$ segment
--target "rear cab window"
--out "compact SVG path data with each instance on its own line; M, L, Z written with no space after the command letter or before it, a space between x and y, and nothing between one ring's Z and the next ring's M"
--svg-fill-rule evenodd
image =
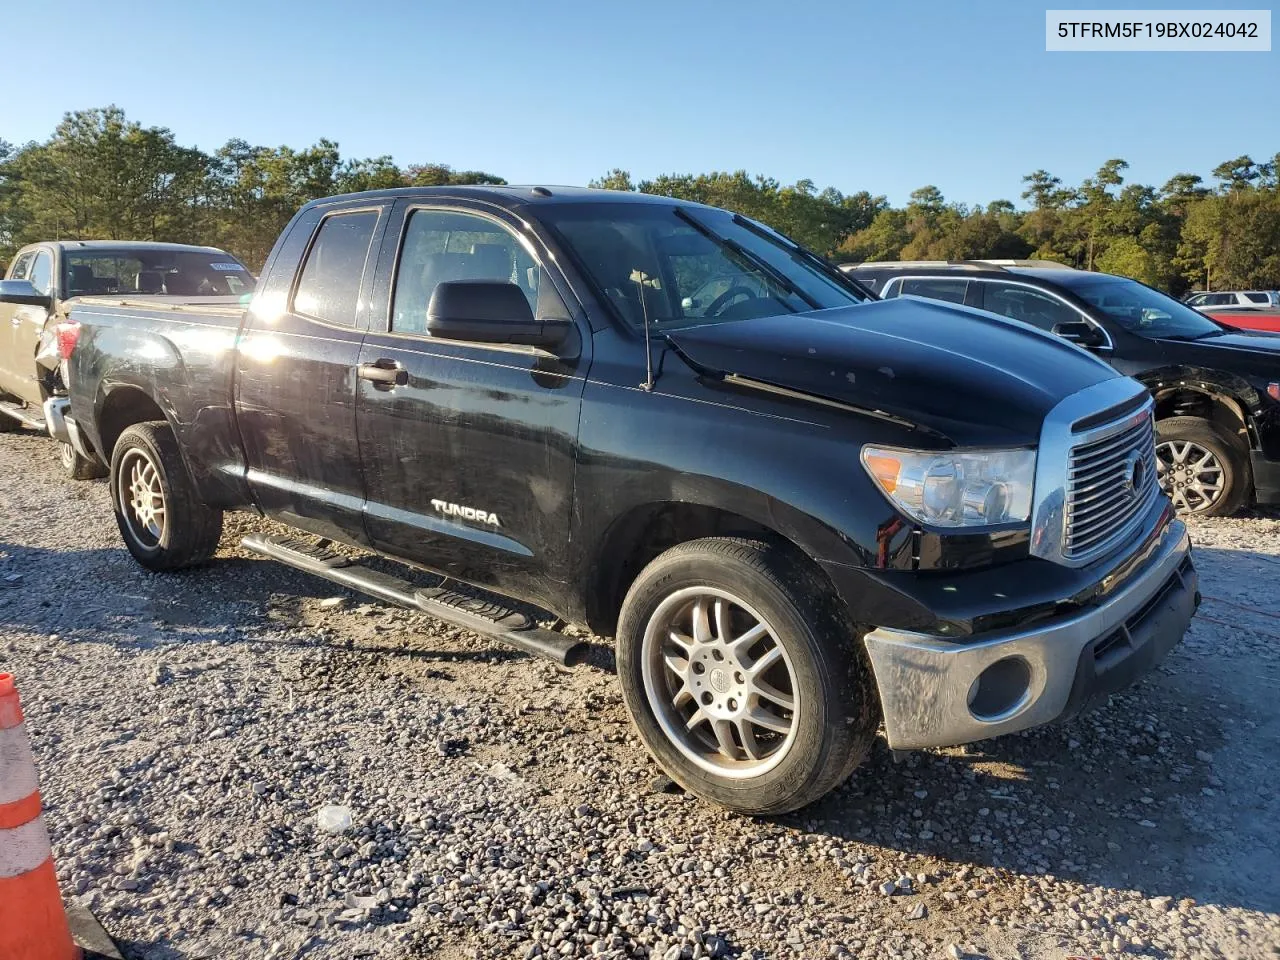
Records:
M64 288L67 297L122 294L146 296L182 296L186 297L241 296L253 292L254 281L247 268L228 254L214 251L131 248L127 249L85 249L66 254L63 263Z

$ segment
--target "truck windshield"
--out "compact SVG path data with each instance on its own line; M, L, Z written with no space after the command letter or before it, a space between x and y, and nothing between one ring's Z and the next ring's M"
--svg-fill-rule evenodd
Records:
M867 298L835 269L765 227L723 211L700 207L627 202L596 204L570 204L549 208L544 216L587 273L597 292L628 323L639 329L647 319L657 327L674 327L832 308L863 302Z
M1209 318L1160 292L1135 281L1122 278L1108 278L1068 284L1072 292L1131 333L1151 339L1195 340L1222 334L1222 328Z
M216 296L241 296L253 291L255 280L244 266L228 254L213 251L131 248L118 250L104 249L87 249L68 253L65 257L65 287L67 297L107 294L153 295L193 297Z

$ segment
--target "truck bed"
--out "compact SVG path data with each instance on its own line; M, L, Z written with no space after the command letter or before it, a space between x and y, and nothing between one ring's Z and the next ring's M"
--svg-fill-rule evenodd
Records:
M125 414L139 405L150 408L146 419L166 419L173 427L200 493L208 502L231 509L251 503L244 480L244 459L233 412L236 342L245 308L237 297L199 298L103 295L73 299L66 304L67 317L81 325L71 364L69 391L72 415L96 450L111 450L118 431L116 425L129 419Z
M79 306L125 308L164 311L178 311L205 316L226 316L238 318L242 316L245 306L239 297L208 297L144 296L136 295L103 295L79 297L67 302L70 310Z

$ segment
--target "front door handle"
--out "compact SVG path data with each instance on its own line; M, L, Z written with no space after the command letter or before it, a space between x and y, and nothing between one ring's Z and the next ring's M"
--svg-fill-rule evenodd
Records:
M362 379L388 386L404 385L408 383L408 372L397 361L387 358L382 358L371 363L359 364L358 369L358 376Z

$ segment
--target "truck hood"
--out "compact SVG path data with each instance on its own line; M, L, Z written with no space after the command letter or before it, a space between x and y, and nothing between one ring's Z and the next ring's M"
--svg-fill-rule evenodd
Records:
M898 298L827 310L709 324L666 333L677 349L696 366L895 417L940 434L959 446L1036 443L1045 414L1066 396L1119 374L1087 352L1024 324L968 308L912 298Z

